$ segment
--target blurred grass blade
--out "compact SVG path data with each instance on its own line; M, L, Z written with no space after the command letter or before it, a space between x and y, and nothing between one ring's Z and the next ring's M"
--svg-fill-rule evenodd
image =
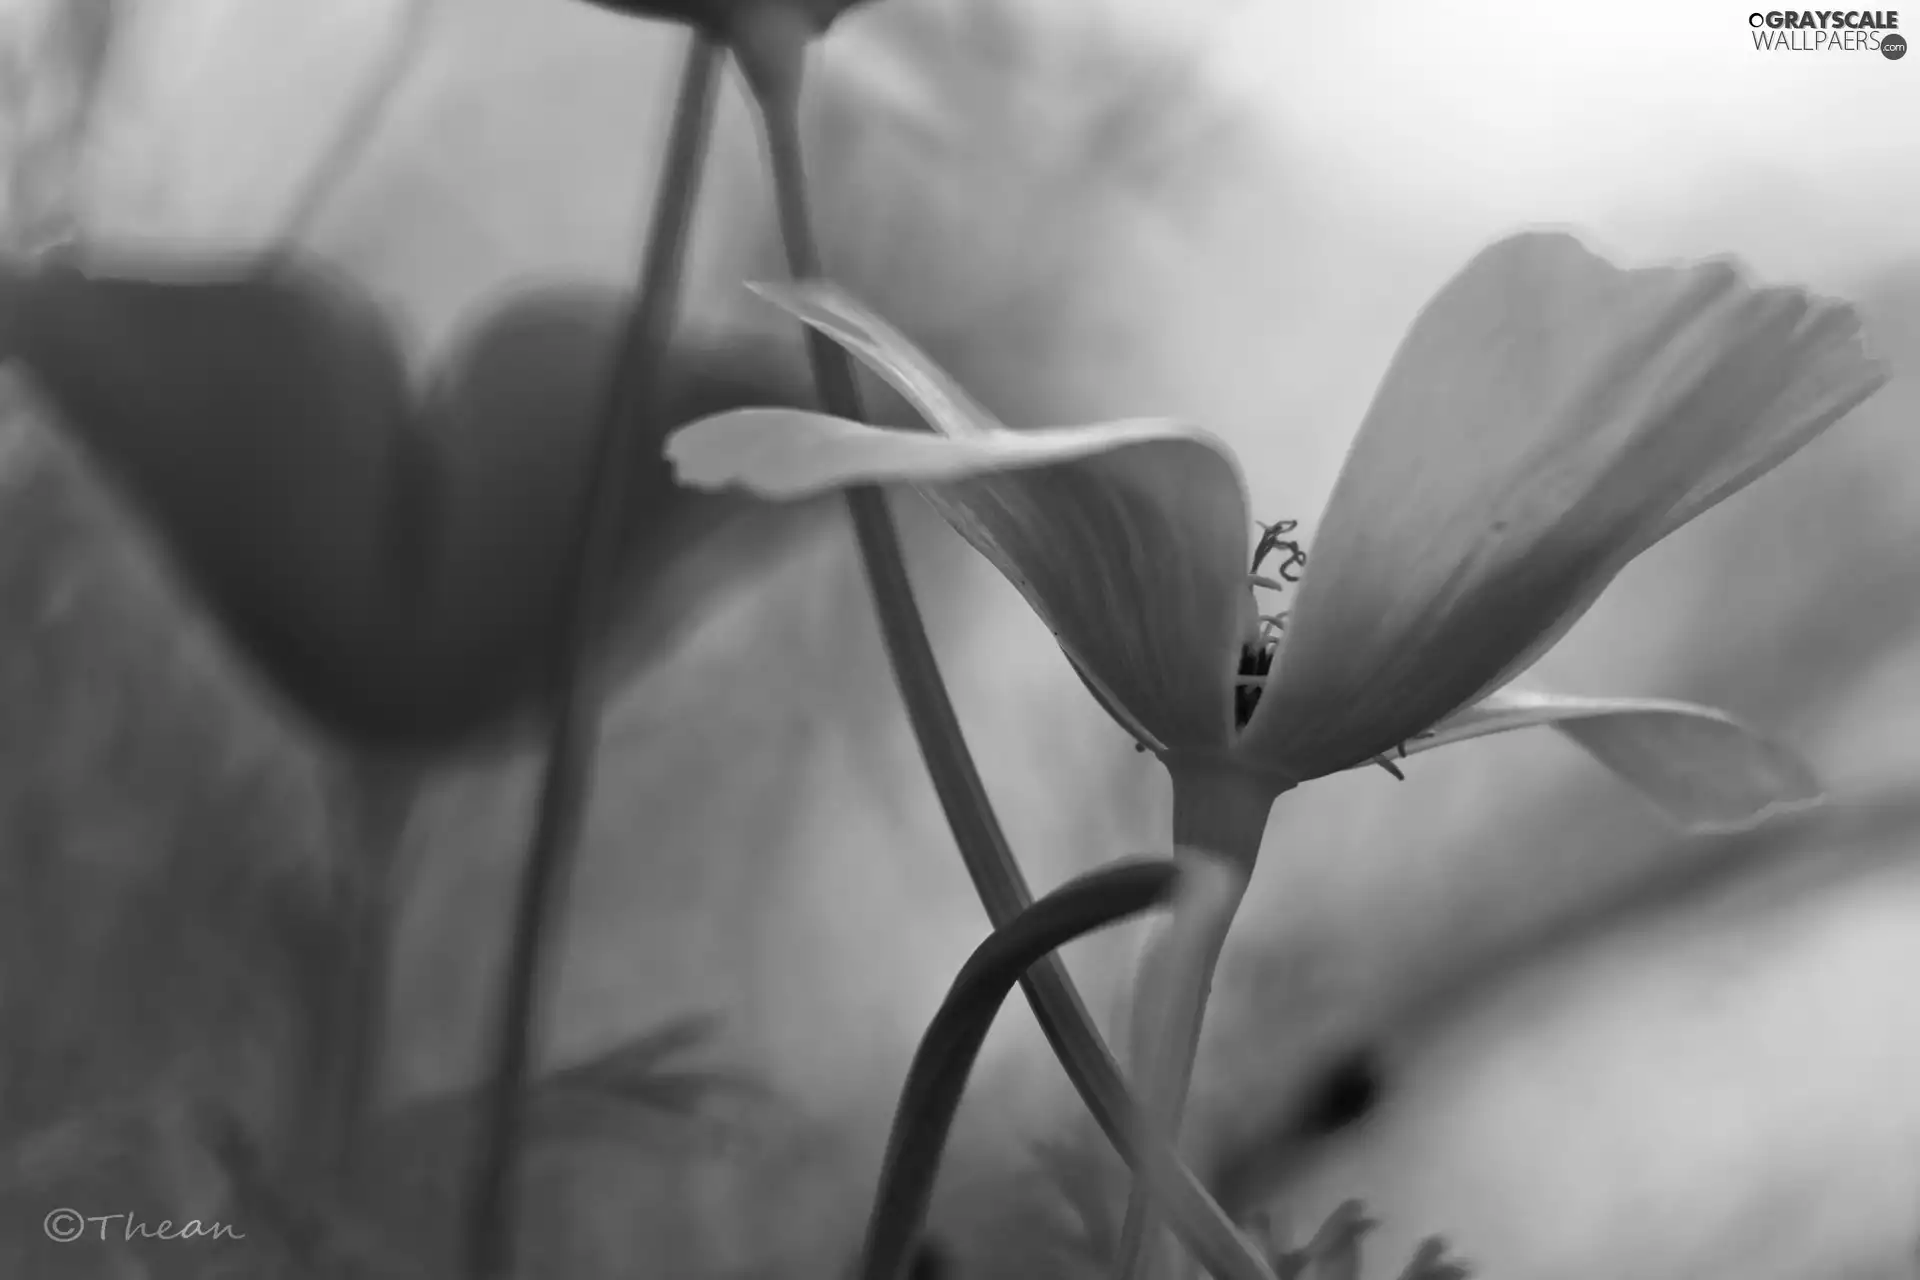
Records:
M623 1083L655 1073L669 1060L710 1044L718 1032L722 1020L713 1012L693 1012L676 1017L592 1059L560 1070L548 1078L553 1085L565 1088L618 1089Z
M673 1060L710 1043L719 1031L720 1017L707 1011L682 1015L586 1061L568 1066L543 1077L536 1087L548 1108L583 1102L589 1110L637 1108L674 1115L691 1115L705 1100L722 1093L745 1097L765 1096L767 1086L745 1073L721 1067L675 1066Z

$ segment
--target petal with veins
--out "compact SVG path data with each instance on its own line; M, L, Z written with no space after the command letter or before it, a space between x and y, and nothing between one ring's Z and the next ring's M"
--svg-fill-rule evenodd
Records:
M975 401L947 373L900 332L837 285L821 279L788 283L752 283L748 288L853 353L910 402L934 430L944 435L969 436L1005 428L1003 424Z
M682 483L710 489L737 484L768 497L794 498L848 485L891 482L916 485L955 528L1020 590L1085 677L1128 731L1166 746L1221 747L1231 731L1231 679L1245 579L1248 519L1243 484L1230 454L1208 434L1170 422L1137 421L1020 432L997 429L959 437L875 428L822 414L756 408L720 414L686 425L666 445Z
M1025 431L1007 430L908 338L841 288L826 281L754 286L757 292L846 349L907 399L934 433L881 431L814 417L800 433L765 420L697 427L704 438L670 442L669 452L690 482L700 483L710 467L771 496L786 496L796 484L817 488L864 482L913 482L958 532L1009 578L1052 631L1090 690L1121 726L1154 749L1225 746L1232 734L1231 683L1249 591L1244 576L1250 521L1246 483L1229 448L1208 432L1168 421L1141 420ZM738 455L722 463L710 451Z
M1683 520L1780 461L1880 386L1885 372L1861 350L1852 309L1787 288L1755 288L1728 262L1622 271L1560 233L1511 236L1479 254L1421 311L1394 358L1336 484L1291 620L1278 668L1246 735L1250 752L1301 777L1348 767L1390 748L1511 677L1563 634L1629 560Z
M738 484L770 498L791 498L862 483L910 483L1021 591L1116 720L1144 741L1171 748L1224 746L1231 736L1231 685L1245 600L1249 518L1245 482L1228 448L1208 432L1171 421L1139 420L1014 432L998 425L910 342L835 289L767 290L849 349L900 391L935 428L934 434L880 429L820 414L773 410L742 410L693 422L672 436L666 449L683 483L710 488Z
M1525 691L1508 687L1447 719L1431 733L1406 744L1408 755L1483 736L1542 725L1551 725L1582 747L1684 829L1698 833L1728 833L1747 829L1775 817L1813 807L1824 799L1822 787L1808 764L1797 754L1720 710L1681 701L1639 698L1586 698Z

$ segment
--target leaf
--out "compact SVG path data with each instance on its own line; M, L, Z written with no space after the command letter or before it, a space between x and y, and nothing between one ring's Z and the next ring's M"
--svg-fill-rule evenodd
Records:
M1310 1280L1359 1280L1361 1264L1360 1241L1379 1225L1367 1215L1363 1204L1357 1200L1349 1200L1336 1207L1302 1251L1309 1263L1304 1275Z
M1435 1236L1422 1241L1399 1280L1468 1280L1472 1272L1464 1263L1449 1257L1447 1243L1443 1238Z

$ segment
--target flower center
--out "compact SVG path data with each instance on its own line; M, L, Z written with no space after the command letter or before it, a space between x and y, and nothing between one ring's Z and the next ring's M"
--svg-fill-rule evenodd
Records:
M1242 645L1235 687L1235 727L1242 730L1249 723L1273 668L1284 633L1288 612L1260 612L1254 632ZM1298 583L1308 558L1300 542L1290 537L1298 528L1298 521L1283 520L1268 524L1255 522L1261 533L1255 548L1248 580L1258 606L1262 591L1271 597ZM1397 779L1404 780L1404 774L1385 753L1372 761ZM1269 573L1261 572L1268 559L1280 557ZM1406 752L1404 743L1398 753L1404 758Z
M1249 578L1258 605L1261 591L1273 596L1298 583L1308 558L1300 543L1290 537L1298 527L1298 521L1283 520L1270 524L1257 524L1262 533L1255 546ZM1243 643L1235 689L1235 728L1244 728L1250 720L1272 668L1285 627L1286 611L1260 612L1254 634ZM1261 572L1268 559L1280 557L1269 573Z

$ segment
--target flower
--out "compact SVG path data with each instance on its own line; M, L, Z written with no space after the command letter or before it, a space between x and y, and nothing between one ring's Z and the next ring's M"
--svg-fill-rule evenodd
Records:
M631 16L684 23L723 39L734 38L743 25L762 20L767 11L782 11L792 15L815 33L823 32L844 12L868 0L585 0L591 5Z
M844 13L871 0L585 0L594 7L646 19L678 22L726 45L734 53L748 82L763 99L771 90L777 100L792 106L790 95L797 97L801 58L807 43L825 34Z
M680 428L666 443L683 484L792 498L855 483L910 483L1023 593L1106 711L1166 764L1173 783L1173 838L1182 873L1169 920L1144 955L1136 987L1131 1046L1138 1140L1156 1145L1177 1137L1212 977L1279 795L1301 783L1369 762L1528 725L1553 724L1690 828L1735 828L1819 799L1819 786L1800 758L1713 709L1669 701L1569 699L1516 691L1507 684L1566 632L1629 561L1670 532L1775 466L1875 392L1886 374L1863 350L1853 309L1787 288L1754 288L1730 262L1622 271L1560 233L1520 233L1481 251L1419 313L1390 365L1340 474L1290 613L1263 617L1254 588L1283 585L1248 572L1248 490L1236 457L1218 437L1180 422L1141 420L1016 432L1000 424L900 334L826 281L759 291L857 356L912 403L933 432L891 431L821 414L734 409ZM1135 1280L1156 1270L1162 1242L1151 1203L1173 1191L1150 1164L1129 1206L1120 1275ZM1304 557L1275 526L1263 533L1254 560L1284 546L1283 581Z
M534 706L554 644L562 583L623 300L615 290L557 286L520 293L479 323L422 395L411 390L393 326L360 288L315 266L278 259L192 275L114 273L59 261L0 270L5 353L25 366L57 416L158 536L172 563L271 687L324 727L359 745L410 750L455 748L504 733ZM608 642L620 638L623 662L638 662L716 568L685 556L743 507L675 489L666 462L644 446L631 485ZM669 357L662 404L639 428L657 440L668 423L744 402L803 395L769 376L779 366L746 350L682 347Z
M1718 711L1665 700L1562 699L1501 689L1571 627L1613 577L1642 550L1781 462L1876 391L1886 374L1863 350L1853 309L1790 288L1751 286L1729 261L1623 271L1559 232L1512 235L1478 254L1419 314L1391 363L1337 482L1285 624L1261 622L1248 556L1248 490L1232 450L1204 429L1156 419L1013 432L992 418L903 337L828 282L756 287L761 293L848 348L912 402L934 432L899 432L787 409L734 409L679 429L666 445L683 483L788 498L859 482L910 482L1023 593L1109 714L1170 765L1222 769L1257 780L1270 794L1377 759L1533 724L1554 724L1693 828L1734 828L1818 795L1804 764Z

